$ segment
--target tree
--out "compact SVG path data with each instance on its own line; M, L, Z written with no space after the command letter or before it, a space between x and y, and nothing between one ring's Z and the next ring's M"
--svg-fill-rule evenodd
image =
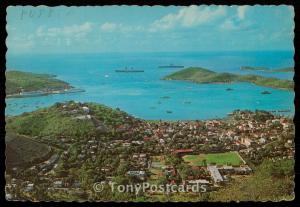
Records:
M203 159L202 163L204 167L205 166L206 167L207 166L207 162L206 159Z
M185 163L181 163L183 164L180 164L178 170L179 168L179 173L181 178L183 179L181 180L185 180L189 177L188 176L192 175L192 171L190 166Z
M158 178L160 179L157 180L157 184L160 185L166 185L168 182L168 178L167 180L166 176L162 176Z
M123 162L125 163L120 164L118 168L117 169L117 174L121 176L124 176L127 172L129 169L129 163L127 162Z
M113 178L113 182L114 182L118 185L128 185L130 183L128 178L123 176L117 176Z
M170 155L169 155L167 156L166 157L166 164L170 165L177 166L182 162L182 159L178 157Z

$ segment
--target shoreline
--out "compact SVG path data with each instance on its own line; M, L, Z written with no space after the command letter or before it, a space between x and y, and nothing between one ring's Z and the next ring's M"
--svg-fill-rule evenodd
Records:
M271 73L294 73L295 71L293 67L286 67L274 69L269 68L265 67L260 67L246 66L242 66L241 65L240 70L245 71L255 71Z
M260 111L269 113L273 115L280 116L293 119L292 118L295 116L295 112L293 112L293 109L280 109L272 110L256 109L250 110L252 109L235 109L225 114L227 115L220 117L207 118L187 119L162 119L164 118L158 119L150 119L138 117L132 114L128 114L140 120L142 120L148 123L163 123L163 122L167 123L186 122L191 122L206 121L221 120L225 120L229 118L233 115L235 111L249 111L254 113L256 111ZM5 117L15 117L20 116L23 112L22 113L14 115L5 114ZM39 96L45 96L53 94L58 94L56 93L48 93L50 94L38 95ZM77 92L84 92L84 90L83 89L79 89L77 90L81 90ZM26 113L30 113L36 111L37 110L31 110L33 111L29 111ZM75 92L62 92L65 93L76 93L77 91ZM97 104L103 105L102 103L94 103ZM106 106L111 108L111 107L106 105ZM19 98L23 98L21 97L16 97ZM50 106L46 106L44 107L48 107ZM128 113L125 111L124 111L124 112ZM51 106L54 104L50 105Z
M55 90L49 91L29 91L25 92L22 94L10 94L6 95L5 99L14 98L24 98L33 97L44 96L56 94L63 94L72 93L85 92L85 90L83 89L70 88L70 89Z
M170 78L166 79L162 78L161 80L168 81L176 81L192 83L197 84L215 84L220 85L225 84L223 85L227 84L242 83L246 83L257 86L268 88L282 90L286 91L295 92L294 89L293 87L293 89L287 88L283 88L271 86L260 85L253 82L245 81L238 81L222 82L199 82L192 80L187 79L183 79L179 80L180 79L174 79Z

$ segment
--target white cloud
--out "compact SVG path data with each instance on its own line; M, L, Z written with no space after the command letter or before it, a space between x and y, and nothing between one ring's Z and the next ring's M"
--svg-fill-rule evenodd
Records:
M115 32L115 31L124 33L129 34L131 32L136 32L145 31L144 27L140 26L138 26L124 25L120 23L106 22L101 25L100 28L102 32Z
M37 28L36 32L36 36L41 37L45 35L44 32L44 26L41 26Z
M47 36L54 37L59 36L61 34L62 30L59 28L53 27L55 28L48 28L47 32Z
M234 24L232 20L228 19L226 20L220 25L220 29L223 30L235 30L239 28Z
M120 31L124 33L134 32L138 32L145 31L145 28L141 26L131 26L125 25L127 26L123 25L120 25Z
M224 22L219 25L219 30L224 31L244 31L255 30L255 28L253 22L245 20L246 21L240 21L234 18L227 18Z
M101 30L106 32L110 32L115 30L115 29L119 26L115 23L105 22L107 23L102 24L100 27Z
M92 23L88 22L83 23L85 24L78 25L74 24L76 25L68 26L64 27L62 31L65 36L71 36L75 34L76 37L83 37L87 34L92 31Z
M253 25L253 23L249 20L246 19L246 15L247 11L249 8L249 6L238 6L236 10L236 14L231 16L227 18L220 24L219 29L222 30L232 31L235 30L243 30L250 29Z
M38 27L35 33L35 36L40 40L42 45L56 45L58 46L64 43L66 46L70 46L74 41L81 42L86 42L86 37L93 29L93 23L87 22L84 23L79 25L76 24L68 26L60 27L54 27L46 28L43 26Z
M237 15L240 20L244 20L245 19L246 11L247 11L249 7L247 6L238 6L237 11Z
M59 37L59 36L80 38L84 37L89 33L92 31L92 26L93 24L89 22L85 22L84 24L78 25L75 24L70 26L60 27L55 27L47 28L47 30L44 26L40 26L36 31L37 38L38 37Z
M226 14L226 8L223 6L198 6L192 5L192 6L181 8L177 13L169 14L154 22L152 24L150 27L150 31L165 30L167 30L173 28L178 25L184 27L192 27L204 24L211 23L215 20L218 19Z
M26 51L31 49L35 46L35 42L33 40L31 35L27 36L17 37L9 37L6 40L6 44L8 48L9 51L17 52L21 52Z

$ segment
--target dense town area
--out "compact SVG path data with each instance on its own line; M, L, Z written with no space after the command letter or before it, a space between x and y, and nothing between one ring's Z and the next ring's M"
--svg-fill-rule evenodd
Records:
M72 102L58 103L51 107L15 117L6 118L8 136L22 137L47 146L48 150L42 158L34 159L27 163L17 164L7 164L6 175L6 199L12 200L140 200L161 199L164 195L149 191L139 194L110 192L109 183L114 182L120 184L140 183L144 182L164 184L180 184L184 185L196 183L206 186L207 192L217 192L227 187L238 179L245 179L255 174L256 168L265 162L277 163L294 159L294 125L292 119L262 111L244 111L236 110L223 119L190 121L146 121L135 118L118 109L114 110L99 104ZM103 192L95 192L92 185L96 182L100 182L104 187ZM20 144L15 141L11 143L7 141L7 146L13 150L15 145ZM12 155L6 151L7 157ZM191 191L185 194L193 194Z

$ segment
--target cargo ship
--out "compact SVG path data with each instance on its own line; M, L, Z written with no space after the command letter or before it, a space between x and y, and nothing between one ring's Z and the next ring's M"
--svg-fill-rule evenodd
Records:
M184 68L184 66L179 65L175 65L171 64L170 65L166 65L158 66L158 68Z
M127 67L124 69L118 69L114 71L117 72L144 72L144 70L136 69L132 69L134 68L128 69Z

